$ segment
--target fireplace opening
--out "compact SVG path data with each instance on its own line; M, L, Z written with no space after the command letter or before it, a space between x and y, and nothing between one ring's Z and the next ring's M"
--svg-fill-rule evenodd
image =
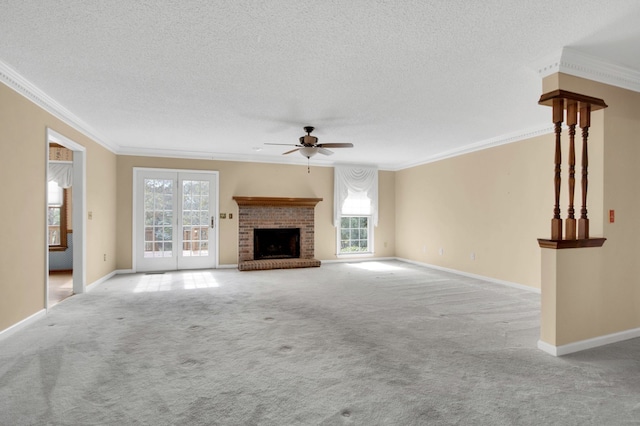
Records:
M300 228L278 228L276 229L254 229L254 260L267 259L300 258Z

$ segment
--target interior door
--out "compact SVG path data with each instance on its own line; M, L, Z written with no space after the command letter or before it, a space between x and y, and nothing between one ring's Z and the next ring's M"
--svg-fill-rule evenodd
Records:
M135 186L135 255L137 271L157 271L213 268L217 266L216 238L217 194L217 172L200 172L136 169Z

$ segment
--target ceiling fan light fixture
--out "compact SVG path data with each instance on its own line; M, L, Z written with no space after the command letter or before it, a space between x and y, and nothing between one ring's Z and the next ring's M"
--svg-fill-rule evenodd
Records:
M317 147L302 147L304 148L300 148L299 151L303 156L309 159L310 158L317 154L318 150Z

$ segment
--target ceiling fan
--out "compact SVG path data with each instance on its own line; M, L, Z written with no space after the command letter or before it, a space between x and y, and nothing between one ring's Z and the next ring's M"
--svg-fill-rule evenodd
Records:
M318 143L318 138L314 136L311 136L311 132L315 129L311 126L305 126L304 131L308 134L299 138L299 144L293 144L266 143L266 145L285 145L294 146L298 147L282 154L285 155L298 151L305 157L309 159L318 153L325 155L331 155L334 153L326 148L353 148L353 143Z

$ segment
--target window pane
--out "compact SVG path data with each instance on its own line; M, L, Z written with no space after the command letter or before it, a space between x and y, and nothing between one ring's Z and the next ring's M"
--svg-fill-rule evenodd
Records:
M172 239L172 228L170 227L164 227L162 233L163 231L163 237L164 241L171 241Z
M154 241L154 236L153 227L145 227L145 241Z
M192 223L192 219L191 212L189 211L183 211L183 226L191 225Z
M208 210L206 211L202 211L200 214L200 221L199 225L204 226L208 226L209 221L209 217Z
M145 214L145 225L148 226L153 225L154 223L154 216L153 212L149 211L146 211Z
M344 253L355 252L368 252L370 251L368 239L369 239L369 217L363 216L355 216L351 217L341 217L340 242L340 252Z
M367 215L371 214L371 200L367 196L366 192L361 192L355 193L349 190L348 195L342 207L341 214L358 215Z
M62 205L63 201L63 190L56 182L50 181L52 182L48 182L48 204L58 206Z
M60 224L60 220L61 208L59 207L49 207L48 210L48 225L55 225L59 226Z
M171 210L173 207L172 202L173 204L173 196L170 194L164 196L164 204L163 208L166 210Z
M50 226L48 232L49 230L48 237L48 244L51 245L58 245L61 243L60 238L60 231L59 227L54 227Z

